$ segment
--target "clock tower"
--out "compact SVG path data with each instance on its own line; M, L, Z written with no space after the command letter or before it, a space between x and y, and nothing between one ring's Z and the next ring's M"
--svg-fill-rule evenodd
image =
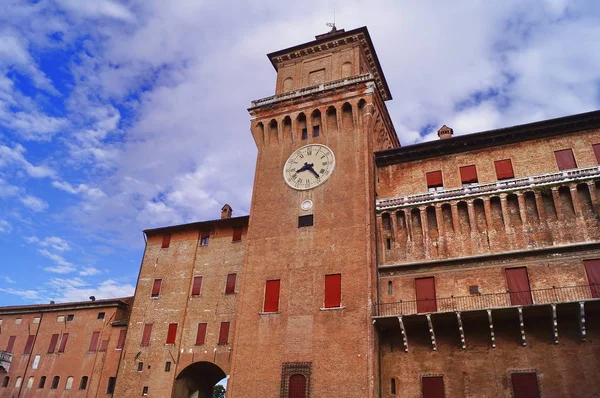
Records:
M277 72L276 95L252 102L250 110L252 134L258 149L253 195L233 344L231 376L228 388L228 397L376 397L378 382L377 337L371 321L373 300L377 291L376 247L374 151L398 147L399 143L384 102L391 96L367 29L363 27L349 31L334 30L310 42L269 54L269 58Z

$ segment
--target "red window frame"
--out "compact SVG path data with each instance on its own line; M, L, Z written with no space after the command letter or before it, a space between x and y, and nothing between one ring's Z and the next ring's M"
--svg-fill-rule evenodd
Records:
M510 179L514 178L514 172L511 159L505 159L503 160L498 160L494 162L496 174L498 180Z
M200 323L198 324L196 340L196 345L201 345L205 344L207 328L207 323Z
M191 295L194 296L199 296L201 291L202 284L203 278L202 276L196 276L193 278L193 282Z
M229 331L230 327L230 322L221 322L219 336L218 344L220 345L224 345L228 344Z
M422 398L445 398L444 387L444 383L443 376L427 376L421 378L422 392Z
M152 298L155 298L160 297L160 292L162 281L162 279L154 279L151 295Z
M467 184L478 183L478 177L476 167L475 165L470 165L466 166L463 166L459 168L461 179L462 184Z
M47 353L54 353L58 342L59 334L53 334L51 337Z
M227 275L225 291L225 294L234 294L235 292L236 277L237 273L232 273Z
M600 143L596 144L594 144L592 145L594 153L596 158L597 164L599 164L600 166Z
M243 227L234 227L233 230L232 242L241 241L242 239Z
M600 259L592 259L588 260L584 260L584 265L588 279L588 282L590 286L591 292L593 298L600 298Z
M558 167L560 171L566 170L573 169L577 168L577 164L575 159L574 154L571 148L555 151L554 151L556 162Z
M533 372L516 372L511 374L511 380L514 398L523 398L538 397L540 396L538 380L537 379L537 374Z
M97 350L100 336L100 332L93 332L92 337L90 343L89 350L87 351L94 352Z
M177 328L178 324L176 323L170 323L168 327L168 331L167 335L166 344L169 345L175 344L175 341L177 332Z
M120 330L118 339L116 347L116 350L122 350L124 346L126 334L126 330L124 329L122 330Z
M341 274L333 274L325 276L325 293L324 308L337 308L341 307Z
M169 234L167 234L163 235L163 236L161 248L167 248L170 246L171 236L173 235Z
M436 171L427 172L426 174L427 188L434 188L443 187L443 178L441 169Z
M64 333L61 338L60 343L58 349L58 353L64 353L65 351L69 335L69 333Z
M144 327L142 339L141 344L143 346L147 346L150 344L150 340L153 324L145 324Z
M266 281L265 290L265 295L263 308L263 312L278 312L279 310L280 281L281 280L270 280Z
M13 352L14 345L17 336L10 336L7 345L6 352L11 353Z
M35 335L29 335L24 349L24 354L31 354L33 346L34 341L35 339Z

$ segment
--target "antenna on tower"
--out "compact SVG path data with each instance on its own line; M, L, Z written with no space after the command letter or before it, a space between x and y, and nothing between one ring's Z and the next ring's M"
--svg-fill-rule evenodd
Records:
M328 33L331 33L337 31L337 29L335 23L335 10L334 13L333 23L329 22L326 23L326 27L327 26L332 28L330 32Z

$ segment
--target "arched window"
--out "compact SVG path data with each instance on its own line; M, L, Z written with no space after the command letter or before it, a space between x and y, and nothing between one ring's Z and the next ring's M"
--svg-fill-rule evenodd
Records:
M17 378L15 382L15 388L17 388L21 387L22 383L22 377L21 376L17 377Z
M394 378L392 378L391 381L391 394L394 395L396 394L396 383Z
M67 379L66 386L65 384L65 389L68 390L72 388L73 381L73 377L71 376L70 375Z
M303 375L299 374L295 374L290 376L289 383L289 391L288 398L306 398L306 379Z
M27 388L32 388L34 381L34 377L32 376L33 377L29 377L28 380L26 387Z
M57 389L60 381L60 377L59 376L55 376L53 379L51 387L51 389Z
M281 91L286 92L291 91L293 87L293 78L289 77L285 79L283 83L283 90Z
M10 377L9 376L5 376L3 380L2 387L8 387L9 381L10 381Z
M38 385L38 389L43 389L45 387L46 377L47 376L42 376L40 379L40 381Z
M382 216L382 221L383 229L386 230L390 230L391 228L391 218L389 213L383 213Z
M82 390L86 390L88 381L88 377L86 376L82 376L80 383L80 385L79 389Z

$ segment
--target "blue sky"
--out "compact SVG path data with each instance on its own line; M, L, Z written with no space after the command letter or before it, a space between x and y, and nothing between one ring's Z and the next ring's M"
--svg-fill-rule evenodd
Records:
M308 41L324 31L335 10L338 28L368 26L394 98L387 105L403 146L433 138L442 123L452 127L458 135L598 109L600 104L600 3L593 1L386 1L304 1L209 2L200 0L53 0L27 1L5 0L0 3L0 275L0 305L87 299L92 294L99 298L132 295L144 246L142 229L215 218L224 202L232 205L235 215L248 214L256 152L250 134L247 110L251 100L273 95L276 74L264 54Z

